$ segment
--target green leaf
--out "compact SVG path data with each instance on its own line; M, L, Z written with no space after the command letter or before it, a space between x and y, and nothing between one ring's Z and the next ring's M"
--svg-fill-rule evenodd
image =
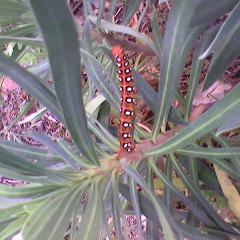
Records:
M131 177L130 182L130 190L131 202L133 207L134 213L135 216L136 214L137 224L137 235L138 235L140 239L142 235L143 237L142 229L141 212L140 206L138 193L137 188L137 186L133 179Z
M14 153L16 155L21 156L24 158L34 159L42 161L46 160L50 162L51 164L52 160L55 162L59 159L55 154L51 153L45 148L35 147L24 144L19 143L10 141L4 140L0 138L0 145L10 152ZM38 164L38 163L39 162L35 163Z
M114 15L117 4L117 0L112 0L110 3L110 7L109 14L107 19L110 23L111 22Z
M221 100L218 102L211 108L207 111L197 120L182 130L175 136L170 139L161 145L151 150L144 153L145 157L146 156L160 155L175 151L178 149L182 148L196 140L205 134L217 128L232 116L239 112L240 102L240 97L239 99L240 91L240 85L239 85L234 89Z
M239 113L231 117L230 118L230 119L221 125L218 129L216 133L217 136L221 135L223 133L234 130L235 129L240 128L240 113Z
M169 14L163 41L161 61L160 68L161 76L159 81L157 98L156 101L156 112L154 122L152 137L153 141L157 140L156 139L164 119L168 114L171 106L172 100L176 93L177 85L185 63L186 53L183 49L184 49L184 45L187 41L187 37L191 35L189 31L189 27L193 12L196 7L198 1L184 0L180 1L174 1L171 9ZM186 48L189 48L189 44L187 44Z
M58 190L64 187L64 185L50 184L45 185L33 184L27 184L29 185L24 185L17 188L14 187L1 185L0 188L0 196L6 197L9 198L33 198L33 197L45 195L49 193L53 193L53 192Z
M88 22L86 22L83 29L82 41L83 45L85 51L82 51L84 64L86 68L89 78L89 79L95 86L104 95L108 101L113 107L118 108L118 107L120 103L120 99L119 95L113 95L114 89L113 83L109 82L105 75L105 71L102 69L102 65L98 62L93 54L93 49L92 42L90 34L90 26Z
M49 55L49 60L54 80L54 83L58 99L61 106L66 123L74 141L83 154L93 163L99 165L98 159L93 147L92 141L89 134L85 112L82 97L82 90L80 81L81 77L80 70L80 59L78 37L72 17L72 16L64 0L53 0L49 2L48 0L37 1L31 0L30 2L36 18L41 29ZM56 6L58 6L58 11L56 11Z
M37 47L43 47L43 40L40 38L23 37L6 36L4 36L0 34L0 43L3 44L10 42L16 42Z
M127 34L131 36L136 37L139 41L144 43L145 44L156 53L158 53L152 41L147 37L143 34L139 33L139 32L132 29L132 28L116 24L114 24L110 22L103 20L101 20L100 25L101 28L112 31L120 33ZM88 16L88 18L92 23L96 24L96 17L90 16Z
M4 230L0 232L0 240L10 239L8 238L10 237L15 233L20 230L26 220L28 216L27 215L23 215L23 216L18 218L18 219L15 220L7 226Z
M52 180L54 179L58 179L59 180L55 174L50 170L45 169L35 164L28 161L27 161L21 157L14 154L1 147L0 148L0 167L7 169L5 170L15 171L16 173L26 177L27 179L27 176L32 178L47 177Z
M105 0L99 0L98 3L98 12L99 10L97 20L97 26L99 26L100 22L103 17L105 8L105 3L106 5Z
M8 76L25 90L39 101L53 113L60 121L64 122L61 111L60 111L58 102L56 97L50 89L45 85L36 77L32 74L27 71L22 67L18 64L13 61L9 58L4 55L5 54L0 53L0 71Z
M190 146L189 147L182 149L180 149L176 150L176 153L178 153L182 155L187 156L203 158L207 158L211 157L218 158L229 158L240 157L240 147L234 147L216 148L206 148Z
M204 240L202 239L211 240L218 240L218 238L216 238L211 234L205 230L207 232L203 233L201 232L196 230L196 228L193 228L181 223L182 222L176 222L172 217L169 221L171 225L175 230L177 232L181 234L181 235L184 234L188 239L195 240L193 239L200 240ZM154 207L151 201L141 193L139 195L139 199L142 212L148 219L149 222L149 220L159 225L158 214L154 208ZM129 201L130 201L130 195L128 187L124 184L120 184L120 190L122 195ZM170 219L171 214L168 214Z
M102 202L101 193L99 190L100 185L99 183L94 181L91 186L88 192L88 200L85 212L82 220L81 220L79 229L77 230L77 234L78 238L77 239L87 240L94 239L98 239L98 236L100 229L101 222L103 218L103 207Z
M154 43L158 52L158 58L161 59L162 47L163 37L161 32L160 31L160 27L159 25L157 12L154 8L154 11L151 19L152 35Z
M115 229L117 238L120 240L122 239L122 231L121 224L122 210L121 203L119 197L120 196L119 193L118 184L117 186L116 181L114 177L112 176L111 182L112 192L112 197L111 201L112 205L112 213L113 217L114 229Z
M172 192L190 209L199 220L207 225L212 226L214 226L213 221L210 219L209 218L204 211L193 202L189 199L179 190L174 186L173 185L170 181L160 170L152 160L151 159L150 164L152 170L160 180L164 183L166 188Z
M230 159L230 161L234 167L233 169L236 171L239 176L240 176L240 158L233 158L235 159ZM214 140L215 140L224 147L230 147L231 145L227 140L220 136L213 136Z
M165 215L164 211L160 205L159 202L161 200L157 200L154 194L150 188L148 187L146 183L136 170L135 170L128 165L122 161L121 162L123 168L129 176L130 176L141 186L142 186L145 192L152 203L156 211L158 216L159 222L161 224L165 238L169 240L175 240L175 236L173 231Z
M22 15L28 10L28 6L27 8L26 5L18 1L10 0L0 0L0 7L1 5L0 12L0 24L6 24L11 23L17 21L21 21L22 19Z
M240 1L231 12L231 13L223 24L217 35L215 39L209 47L201 57L202 58L206 57L209 53L214 52L212 61L207 74L204 85L203 91L209 88L224 72L228 67L240 54L240 14L239 16L240 8Z
M56 212L55 210L53 215L47 216L43 225L39 226L39 230L40 230L37 235L36 234L34 238L32 235L30 239L37 240L47 239L56 240L63 239L64 235L68 228L74 212L77 212L80 200L81 195L83 191L82 187L83 186L79 185L75 187L64 196L58 204L57 202L57 207Z
M79 165L76 163L80 163L81 165L81 161L79 160L79 156L69 150L66 146L62 145L58 142L57 143L55 142L45 135L40 133L32 133L34 134L30 134L30 136L38 141L45 146L49 148L49 150L57 155L61 158L70 166L74 169L79 169ZM81 166L82 167L89 167L91 166L87 164L84 166L84 162Z
M88 121L90 130L94 133L94 135L97 137L104 143L110 147L113 151L117 151L119 148L119 143L118 139L113 136L112 135L109 131L109 130L104 127L99 121L92 116L88 116L89 122Z
M191 72L190 77L188 80L189 85L188 90L186 102L188 103L186 105L185 120L188 120L191 111L192 103L194 96L195 93L200 79L201 72L204 66L204 61L203 59L199 59L199 57L207 47L213 39L216 34L217 28L213 28L215 29L211 29L204 34L200 39L193 56L191 67Z
M232 10L237 3L238 3L238 0L226 0L228 1L222 0L217 1L211 0L202 0L198 5L193 16L193 18L191 22L191 27L193 27L200 24L200 25L214 20L222 16Z
M148 104L148 105L155 114L156 106L156 104L157 92L145 81L137 71L133 70L133 74L137 90L138 94L142 97L146 104ZM171 107L169 115L169 121L180 124L187 125L187 122L186 122L180 118L176 110L172 107Z
M0 34L0 39L5 39L1 37L8 37L9 35L10 39L12 37L23 36L21 37L26 36L30 36L34 34L35 35L37 31L35 26L31 24L26 24L28 25L24 25L13 29L7 30L9 31L5 31L1 33Z
M156 223L149 220L147 220L146 231L146 240L159 240L159 227Z
M170 154L170 158L175 169L179 176L190 192L191 192L192 196L205 211L212 221L216 223L220 228L230 233L235 231L219 216L211 206L209 202L207 201L199 190L196 186L188 176L182 169L177 161L176 157L172 154Z
M126 25L132 18L135 13L139 8L140 5L142 1L140 0L127 0L125 4L125 9L123 17L123 25Z

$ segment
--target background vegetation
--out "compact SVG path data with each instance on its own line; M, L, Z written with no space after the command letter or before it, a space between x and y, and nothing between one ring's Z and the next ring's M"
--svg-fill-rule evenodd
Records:
M20 232L23 238L28 240L91 239L127 239L131 236L125 216L133 216L137 223L135 239L240 239L240 200L239 191L240 169L240 141L239 137L240 115L240 86L238 82L231 82L226 90L225 72L240 53L240 2L236 0L210 0L134 1L88 1L40 0L0 0L1 47L0 60L0 72L14 81L31 96L20 113L10 124L2 126L0 144L0 175L18 180L17 187L0 185L0 239L7 239ZM116 128L120 101L111 46L121 44L134 60L134 75L139 99L135 138L137 146L134 152L116 160L119 144ZM62 134L46 134L35 127L30 130L24 129L13 136L16 141L8 141L9 131L21 118L24 123L37 122L44 114L49 114L55 123L66 127L65 138L55 137ZM205 102L196 96L213 84L221 87L221 95ZM180 84L188 64L189 68L185 93ZM161 15L159 10L164 6L170 13ZM207 94L206 100L214 92L215 88ZM27 118L26 113L38 109Z

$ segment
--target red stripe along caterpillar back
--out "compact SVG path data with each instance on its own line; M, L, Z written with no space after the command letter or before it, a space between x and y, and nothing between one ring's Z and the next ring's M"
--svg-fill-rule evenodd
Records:
M112 53L116 59L117 71L118 79L120 83L121 103L120 116L119 137L120 143L120 148L118 156L119 159L119 154L126 152L131 152L135 149L134 136L133 137L134 131L135 110L136 100L136 92L135 85L131 71L131 67L129 63L127 54L123 50L120 46L116 46L112 48Z

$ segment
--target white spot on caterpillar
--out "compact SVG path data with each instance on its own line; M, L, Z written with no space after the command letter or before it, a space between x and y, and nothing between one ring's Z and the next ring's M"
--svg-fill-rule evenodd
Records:
M130 116L131 115L131 111L126 110L125 113L126 116Z
M134 100L131 98L126 98L126 102L129 103L130 103Z
M125 142L123 145L123 148L127 148L128 146L127 142L126 144Z
M123 138L127 138L128 136L127 132L126 134L125 132L123 135Z
M129 69L127 69L126 68L125 73L129 73L131 71L130 67Z
M129 92L133 91L134 88L132 87L128 87L125 89Z

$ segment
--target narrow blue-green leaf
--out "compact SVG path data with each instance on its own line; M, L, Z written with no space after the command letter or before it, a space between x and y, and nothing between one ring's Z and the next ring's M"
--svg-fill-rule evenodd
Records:
M27 161L21 157L14 154L8 151L0 146L0 167L7 168L5 169L13 170L20 174L28 176L33 177L43 177L48 176L51 180L51 178L55 179L56 177L56 175L50 170L48 170L28 161Z
M200 24L200 25L214 20L222 16L232 10L237 3L238 3L238 0L226 0L228 1L222 0L217 1L211 0L205 0L201 1L195 10L192 21L191 22L191 27L193 27Z
M239 168L235 168L235 167L239 167L239 166L232 164L231 164L226 161L224 161L220 159L212 157L207 158L214 164L216 165L230 176L234 179L237 179L235 180L240 181ZM231 161L232 162L238 163L237 162L236 158Z
M199 207L189 199L179 190L171 183L156 165L153 161L152 159L150 162L150 165L152 170L161 181L165 184L166 188L168 188L172 192L185 204L189 207L196 217L204 223L210 226L215 226L212 221L200 207Z
M223 133L234 130L235 129L240 128L240 113L239 113L231 117L230 118L230 119L221 125L217 130L216 135L218 136L222 134Z
M44 223L47 219L47 218L51 216L57 208L59 203L63 197L64 196L63 192L62 194L42 201L38 205L33 211L25 222L24 227L23 225L22 232L23 238L31 240L35 239L34 236L36 234L40 231L40 225L42 229Z
M2 36L0 33L0 43L4 43L13 42L21 43L27 45L38 47L43 47L43 40L40 38L23 37L7 36Z
M145 36L145 35L138 32L129 27L124 26L116 24L114 24L110 22L103 20L101 20L100 25L103 28L107 30L108 30L120 33L127 34L131 36L136 37L139 41L144 43L145 44L156 53L157 53L157 51L152 40ZM96 20L97 21L96 17L90 16L88 16L88 18L92 23L96 24Z
M45 148L35 147L24 144L19 143L15 142L8 141L0 138L0 145L4 148L10 152L14 153L16 155L24 157L22 158L41 160L47 160L51 162L50 159L56 161L58 158L55 154L51 153Z
M92 4L92 0L83 0L84 12L85 18L89 17L88 16L88 15L95 16L95 14L93 10Z
M60 189L64 187L64 185L52 184L41 185L37 184L28 184L16 188L14 187L1 185L0 188L0 196L6 197L9 198L26 198L39 196L47 194Z
M163 229L164 237L169 240L175 240L175 236L173 231L165 215L164 211L158 202L160 200L157 200L154 194L150 188L149 188L144 180L139 174L136 170L133 169L128 165L122 161L121 162L123 168L129 176L130 176L141 186L142 186L148 197L152 203L157 213L159 219L159 223L160 223Z
M146 240L158 240L160 239L159 232L159 228L158 224L155 223L148 219L147 221L146 230Z
M7 226L4 230L0 232L0 240L10 239L9 236L10 238L13 234L18 232L21 228L26 220L28 216L27 215L23 215L23 216L18 218L18 219L15 220Z
M172 193L170 188L165 185L164 190L164 196L165 204L167 208L170 212L173 210L174 198L173 193ZM167 158L165 165L165 170L164 168L165 175L167 179L168 180L170 181L168 182L172 182L172 177L173 169L171 161L170 160L169 162Z
M18 1L8 0L0 0L0 7L1 5L0 12L0 24L3 24L12 23L16 21L20 21L22 20L22 16L28 9L28 7L22 3Z
M119 148L119 143L118 139L117 139L113 136L112 135L109 131L109 130L104 127L99 121L92 116L88 116L89 120L89 127L92 132L104 143L108 145L112 150L117 151Z
M149 2L147 1L145 6L144 7L144 8L141 12L139 18L138 16L137 26L136 24L136 29L139 31L140 28L142 23L143 22L145 18L144 18L148 9Z
M57 204L57 208L53 215L47 216L46 220L43 225L42 225L38 227L40 231L33 237L32 235L30 239L37 240L47 239L56 240L63 239L64 236L67 231L73 215L73 213L78 211L78 208L82 191L83 190L81 186L82 185L80 185L73 187Z
M221 193L222 191L218 181L214 172L210 169L208 165L205 164L204 160L197 159L197 162L199 170L198 176L200 180L201 181L207 186L209 190L212 190L218 193Z
M133 179L131 177L130 182L130 192L131 200L134 212L134 215L136 215L137 223L137 234L139 239L141 239L141 236L143 236L142 229L141 212L139 201L138 191L137 190L137 186Z
M234 89L221 100L218 102L201 116L200 118L185 128L176 135L161 145L151 150L144 153L145 156L160 155L175 151L176 150L182 148L196 140L205 134L217 128L231 117L239 112L240 104L240 85L239 85Z
M64 122L62 114L59 108L59 105L55 95L54 95L52 91L50 91L48 87L43 84L39 79L32 74L27 71L22 67L18 64L11 60L11 59L0 53L0 72L7 75L8 76L25 90L34 97L38 100L52 112L60 121Z
M90 26L88 22L86 22L83 29L82 40L83 46L85 51L82 51L84 64L86 68L88 75L89 79L95 86L104 95L108 101L114 108L118 108L120 102L120 98L118 94L116 97L113 93L114 92L114 88L111 84L107 79L105 73L104 75L103 69L100 63L98 62L93 54L93 49L92 42L90 34Z
M190 146L189 147L182 149L180 149L176 150L176 153L178 153L182 155L195 157L204 158L212 157L217 158L229 158L240 157L240 147L232 147L214 148L206 148Z
M98 27L102 18L103 19L104 12L105 8L105 0L99 0L98 3L98 7L99 5L98 9L97 24Z
M185 56L183 56L187 53L181 55L184 45L187 39L188 35L190 35L189 28L190 22L198 1L184 0L180 1L174 1L171 9L169 14L163 41L161 61L160 72L161 72L161 76L159 81L157 98L156 103L156 112L154 122L152 137L153 141L157 140L156 139L164 119L168 114L171 106L172 100L175 95L178 82L184 66Z
M99 190L99 186L100 185L95 182L93 182L88 192L88 201L84 215L82 221L80 222L80 226L77 232L78 239L87 240L94 239L98 239L99 231L100 231L100 227L103 215L103 209L101 197L101 193Z
M152 34L153 40L155 45L158 52L158 57L160 60L161 56L162 50L163 37L161 32L160 31L160 25L159 25L157 12L158 11L154 10L151 20Z
M141 76L137 71L133 70L133 73L136 86L138 94L139 94L148 105L155 114L156 107L156 103L157 93L147 82L148 81L143 80ZM173 108L170 109L169 117L169 121L180 124L186 125L187 123L179 117L177 111Z
M233 158L235 159L230 159L230 161L234 167L234 169L238 174L240 177L240 158ZM227 140L220 136L213 136L214 139L220 144L224 147L230 147L231 145Z
M181 179L198 203L205 211L207 214L211 219L214 222L221 228L226 231L230 232L234 232L233 231L230 225L229 225L217 214L208 201L207 201L199 190L193 183L191 179L188 176L182 169L178 163L176 157L172 154L170 154L170 158L176 171Z
M88 130L86 117L82 97L82 89L80 81L81 77L80 64L80 59L78 37L72 16L64 0L54 0L50 1L46 0L38 1L30 0L30 2L36 18L40 27L47 47L52 74L54 79L54 83L58 99L60 103L66 122L66 124L71 134L74 141L83 154L93 163L99 165L98 159L93 147L92 141ZM58 11L56 11L56 6L58 6Z
M25 4L19 1L15 0L0 0L1 8L1 10L6 11L20 12L24 12L28 9Z
M219 238L214 238L213 235L209 234L208 232L204 233L199 232L201 231L196 231L196 229L195 228L187 227L187 225L180 222L176 222L173 218L170 218L171 214L168 214L170 221L169 221L171 225L175 230L177 232L184 234L188 239L199 240L216 240ZM159 225L158 214L154 208L154 206L150 200L141 193L139 193L139 199L141 207L141 209L144 215L150 220ZM120 184L120 190L122 195L129 201L130 201L130 197L129 188L128 186L124 184Z
M13 29L11 29L7 31L1 32L0 35L2 37L6 36L7 37L15 37L20 36L24 37L25 36L36 35L37 29L36 31L36 26L31 24L26 24L28 25L24 25Z
M206 57L209 53L214 52L212 61L207 74L204 85L203 91L209 88L224 72L229 66L240 54L240 13L239 15L240 9L240 1L231 12L231 13L223 24L217 35L215 39L209 47L201 57L202 58Z
M74 153L70 152L63 144L59 144L59 142L55 142L45 135L40 133L34 133L29 135L35 139L48 148L51 152L56 154L57 155L70 166L74 169L79 169L79 165L83 167L90 167L90 165L86 163L80 161L79 157ZM80 165L76 164L79 163L79 164Z
M189 85L188 90L186 102L188 103L186 105L185 120L188 120L191 111L192 103L199 81L202 69L203 69L204 65L204 60L199 59L199 57L207 47L213 39L216 34L216 28L212 29L208 31L201 37L194 53L193 56L191 67L191 72L190 77L188 81Z
M111 181L112 191L112 212L113 216L114 230L115 228L117 238L120 240L122 239L122 235L121 220L121 206L122 208L119 198L119 191L117 183L116 185L116 180L112 177Z
M132 18L136 11L138 10L141 3L141 0L127 0L125 4L125 9L123 17L123 25L125 25L129 23L129 22Z
M109 14L107 19L110 23L111 22L114 15L117 4L117 0L112 0L110 3L110 4Z

